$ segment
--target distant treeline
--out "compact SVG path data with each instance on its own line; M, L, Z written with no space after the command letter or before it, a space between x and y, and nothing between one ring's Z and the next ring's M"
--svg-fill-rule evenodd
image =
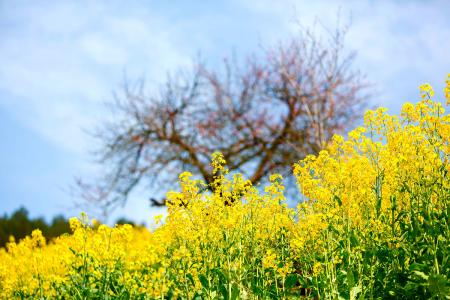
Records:
M14 212L9 216L6 214L0 218L0 247L4 247L12 235L17 241L30 234L35 229L40 229L45 237L49 240L62 234L70 232L70 228L68 220L64 216L60 215L53 218L51 222L47 223L44 218L40 217L36 218L29 218L27 209L21 207ZM115 223L120 224L129 224L136 225L131 221L121 218Z

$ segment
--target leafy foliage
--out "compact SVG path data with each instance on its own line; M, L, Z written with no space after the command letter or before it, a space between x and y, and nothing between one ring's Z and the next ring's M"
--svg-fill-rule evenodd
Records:
M11 237L13 237L17 240L21 239L30 234L35 229L39 229L46 238L49 239L56 237L65 233L69 233L70 229L68 221L62 216L55 216L49 224L42 218L29 218L28 212L25 208L21 207L9 216L7 214L0 218L0 247L4 247Z
M3 217L0 217L0 247L5 247L12 237L15 240L20 240L31 234L33 230L38 229L40 230L47 241L55 238L63 234L71 232L69 222L65 217L61 215L53 217L52 222L47 222L43 217L34 218L30 218L27 211L23 206L14 212L9 216L5 214ZM119 218L116 222L116 224L129 224L133 226L145 226L136 224L132 221L124 218Z

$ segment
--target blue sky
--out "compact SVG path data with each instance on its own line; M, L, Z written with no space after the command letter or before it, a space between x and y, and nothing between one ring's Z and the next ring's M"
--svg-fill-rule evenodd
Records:
M261 44L269 45L296 33L299 24L311 27L317 19L325 26L333 28L339 10L342 22L351 24L346 41L347 49L357 51L355 65L365 73L378 92L372 103L387 107L396 114L404 101L417 101L418 84L430 82L441 96L445 75L450 72L450 0L407 1L270 1L266 0L222 1L34 1L6 0L0 3L0 214L9 213L22 205L28 208L32 216L44 216L48 218L59 213L75 217L82 210L73 206L73 200L68 191L75 175L89 178L99 170L89 153L96 144L86 133L109 116L103 105L120 86L125 72L130 79L145 76L150 88L164 81L167 72L190 64L198 54L209 64L216 64L233 50L239 57L257 49ZM145 193L136 192L126 206L111 217L123 215L139 221L150 220L151 216L159 212L148 208Z

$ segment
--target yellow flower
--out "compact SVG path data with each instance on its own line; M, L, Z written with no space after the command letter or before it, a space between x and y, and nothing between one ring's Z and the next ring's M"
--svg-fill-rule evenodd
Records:
M319 262L315 262L313 266L313 267L312 271L314 276L317 276L322 270L322 264Z
M449 177L444 172L450 172L450 116L438 102L432 102L433 91L430 85L422 85L421 89L422 101L416 104L405 103L400 116L392 116L383 108L365 113L364 125L349 132L347 139L339 135L334 136L326 147L316 155L309 155L292 167L299 189L298 198L302 200L295 209L287 206L283 177L279 174L270 175L268 184L263 187L254 186L241 174L228 174L223 154L215 153L211 156L215 179L206 192L199 188L207 185L188 172L180 173L178 190L167 192L168 214L162 223L163 215L155 216L156 229L117 225L112 227L89 220L86 215L69 220L72 232L47 242L38 229L17 243L13 238L6 248L0 249L0 299L9 299L22 295L27 298L73 298L71 292L83 287L93 294L103 289L106 296L118 297L117 286L132 299L177 297L193 299L200 290L211 298L219 296L206 288L226 280L239 289L250 286L246 280L248 274L264 288L276 289L280 296L284 295L281 283L294 274L314 275L319 286L338 285L340 279L332 277L349 267L349 263L365 268L361 263L368 250L383 244L398 252L404 244L405 228L433 223L428 220L449 208L443 195L450 187ZM406 257L405 267L415 261L415 257ZM376 261L368 267L374 270L380 265L387 266ZM426 210L426 215L408 214L414 209L421 212ZM450 90L450 74L446 89L446 98ZM427 197L426 205L416 203ZM400 218L405 226L398 225ZM446 245L444 240L436 245Z

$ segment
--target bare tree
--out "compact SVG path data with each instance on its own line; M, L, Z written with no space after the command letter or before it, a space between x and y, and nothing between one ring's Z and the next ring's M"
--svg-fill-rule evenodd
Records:
M116 95L113 105L115 112L115 119L104 126L97 135L103 144L99 154L106 171L104 179L94 186L81 183L88 198L99 200L106 208L125 202L131 191L145 179L150 192L163 189L175 181L181 171L187 170L203 178L206 183L211 183L210 155L216 151L222 152L230 170L244 173L254 184L264 180L269 173L278 172L289 175L293 163L311 153L317 153L335 133L342 133L355 119L361 116L367 97L363 94L366 87L359 72L352 69L353 54L347 54L343 47L344 31L339 29L324 39L316 38L314 34L306 30L286 43L280 43L275 47L262 50L262 54L249 57L242 64L225 60L221 70L214 70L202 64L196 64L191 71L169 78L158 94L147 94L143 80L133 84L125 82L121 95ZM156 200L160 195L156 194L150 198L154 205L163 205L164 201Z

